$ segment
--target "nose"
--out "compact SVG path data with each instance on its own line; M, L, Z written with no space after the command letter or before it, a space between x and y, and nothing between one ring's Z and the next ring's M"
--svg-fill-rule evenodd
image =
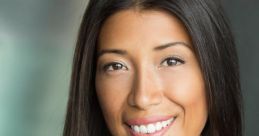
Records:
M144 68L146 69L139 70L139 71L135 73L132 89L128 98L128 101L129 105L142 110L146 110L151 107L158 105L162 102L163 97L163 93L162 84L157 73L155 69L150 69Z

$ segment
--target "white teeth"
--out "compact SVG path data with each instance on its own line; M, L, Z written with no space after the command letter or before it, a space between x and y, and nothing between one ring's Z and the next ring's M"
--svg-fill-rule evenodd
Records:
M156 126L156 131L157 131L161 130L162 126L161 122L157 122L155 126Z
M165 121L162 122L162 127L166 127L167 126L167 122Z
M139 133L147 134L149 133L153 133L162 129L168 126L173 122L175 118L171 118L171 119L165 121L159 122L157 122L154 124L138 125L132 125L131 127L134 132Z
M142 125L140 127L140 133L147 133L147 129L146 126Z
M156 127L152 124L149 124L147 127L147 132L150 133L154 133L156 131Z
M140 132L140 128L138 126L134 126L133 129L135 132L139 133Z

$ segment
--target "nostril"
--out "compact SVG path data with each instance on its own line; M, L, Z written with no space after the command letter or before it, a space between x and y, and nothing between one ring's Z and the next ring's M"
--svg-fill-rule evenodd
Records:
M151 107L158 105L162 103L163 96L162 94L158 92L159 93L153 92L148 92L144 91L146 92L137 92L131 93L129 97L128 98L128 104L133 107L143 110L145 110Z
M155 105L159 105L162 101L163 97L163 88L160 83L159 79L154 72L150 72L144 71L135 76L132 86L131 91L129 94L128 99L128 104L136 108L144 110Z

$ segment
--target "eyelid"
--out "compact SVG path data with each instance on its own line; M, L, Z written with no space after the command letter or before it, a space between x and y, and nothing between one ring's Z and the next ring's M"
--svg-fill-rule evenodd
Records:
M115 64L121 64L123 68L124 67L125 67L127 71L128 69L124 63L116 61L112 61L114 62L110 62L103 65L102 68L103 71L107 72L108 70L107 70L108 68L109 67ZM109 70L110 71L118 71L116 70ZM124 68L120 69L120 70L124 70L122 69Z
M181 57L176 55L171 55L173 56L168 56L163 59L160 64L161 65L166 61L169 59L173 59L181 63L181 64L185 64L185 60ZM175 64L175 66L176 66L176 65Z

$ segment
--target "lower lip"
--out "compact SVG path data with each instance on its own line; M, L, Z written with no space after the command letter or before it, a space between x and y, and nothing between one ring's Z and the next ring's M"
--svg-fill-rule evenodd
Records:
M129 129L131 136L163 136L167 131L174 123L176 119L176 117L173 122L171 124L164 128L160 130L153 133L148 134L138 133L133 130L129 127L126 127Z

